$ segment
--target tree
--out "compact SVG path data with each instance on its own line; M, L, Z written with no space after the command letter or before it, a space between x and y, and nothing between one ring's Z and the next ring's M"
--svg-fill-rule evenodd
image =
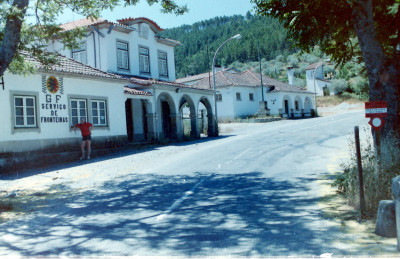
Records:
M102 10L115 8L121 1L127 5L136 5L140 0L104 0L100 1L96 0L0 0L0 77L4 74L5 70L9 68L12 72L22 72L32 69L25 63L21 53L27 52L34 56L45 65L51 64L56 62L56 56L45 53L45 49L49 41L56 38L60 40L68 47L72 47L77 45L77 40L85 35L84 27L69 31L63 31L56 22L57 17L62 14L65 9L69 9L78 14L92 18L98 18ZM187 6L179 6L172 0L146 0L149 5L160 2L163 12L170 13L181 14L187 11ZM36 20L35 24L27 24L26 20L28 16L34 16Z
M252 0L256 5L257 13L264 15L271 15L280 19L289 32L289 36L295 40L296 46L306 51L311 50L315 45L319 45L324 52L329 55L340 64L355 58L360 62L364 61L368 76L370 89L369 94L369 101L379 101L386 100L388 104L388 115L385 119L386 122L381 135L386 136L391 132L400 133L400 91L399 87L400 79L399 61L400 51L400 23L399 0L381 0L377 1L367 0L317 0L313 1L303 0Z

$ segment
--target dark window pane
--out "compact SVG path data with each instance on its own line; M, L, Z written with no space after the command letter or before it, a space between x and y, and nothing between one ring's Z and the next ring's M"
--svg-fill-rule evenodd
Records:
M86 110L84 109L80 109L80 111L79 115L83 117L87 116L86 115Z
M105 103L104 102L100 102L100 109L104 109L105 107Z
M18 106L23 106L23 99L21 98L15 98L15 105Z
M34 115L34 108L27 108L26 111L27 111L27 115L30 116Z
M26 101L26 105L29 107L33 107L34 105L34 103L33 98L27 98Z
M78 113L77 109L72 109L71 112L72 112L72 116L78 116Z
M77 106L77 101L71 101L71 108L74 109L75 108L76 110Z
M92 102L92 108L96 109L97 107L97 102Z
M23 126L24 125L24 121L23 117L16 117L16 125L21 126Z
M33 117L27 117L27 125L31 125L31 126L35 125L35 118Z
M94 109L93 112L93 116L98 116L98 110Z
M98 118L97 117L93 117L93 124L98 125Z
M16 116L23 116L23 108L21 107L17 107L15 108Z

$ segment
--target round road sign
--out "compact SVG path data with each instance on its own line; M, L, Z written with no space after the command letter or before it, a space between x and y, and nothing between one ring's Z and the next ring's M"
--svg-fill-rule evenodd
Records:
M382 123L382 122L381 118L380 118L376 117L378 118L373 118L372 123L375 128L377 128L381 127Z

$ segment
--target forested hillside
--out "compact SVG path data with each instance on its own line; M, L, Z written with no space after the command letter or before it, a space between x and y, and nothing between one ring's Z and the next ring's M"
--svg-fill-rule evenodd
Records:
M287 56L292 52L291 48L291 44L286 38L286 31L276 18L268 17L258 17L251 15L249 11L246 17L238 15L227 17L217 17L209 20L198 22L192 25L185 25L163 31L161 36L181 41L182 45L175 48L176 71L178 78L201 73L208 71L210 68L214 52L225 40L240 33L243 39L230 41L229 45L221 49L218 55L217 65L227 66L235 61L243 62L254 61L258 60L258 50L257 46L259 42L261 57L268 60L273 59L279 55Z
M363 99L368 98L369 89L363 64L359 64L355 61L348 62L340 67L329 61L329 57L320 51L317 45L311 53L302 53L295 49L286 37L286 31L277 19L270 17L260 17L252 15L249 11L246 16L217 17L209 20L199 22L192 25L185 25L163 31L161 36L181 41L182 45L175 48L175 57L177 78L203 73L211 70L212 58L217 48L227 39L239 33L243 36L241 40L233 40L220 50L217 60L217 66L234 67L242 71L249 69L267 76L283 81L287 81L286 70L287 66L293 66L295 70L295 85L302 87L306 86L305 75L305 70L310 64L326 60L324 70L325 76L332 79L331 91ZM261 66L260 72L258 53L258 43L260 48Z

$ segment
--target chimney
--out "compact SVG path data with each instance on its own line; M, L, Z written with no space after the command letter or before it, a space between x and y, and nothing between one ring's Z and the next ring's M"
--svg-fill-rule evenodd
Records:
M287 67L288 83L291 85L295 84L294 83L294 68L292 67Z

